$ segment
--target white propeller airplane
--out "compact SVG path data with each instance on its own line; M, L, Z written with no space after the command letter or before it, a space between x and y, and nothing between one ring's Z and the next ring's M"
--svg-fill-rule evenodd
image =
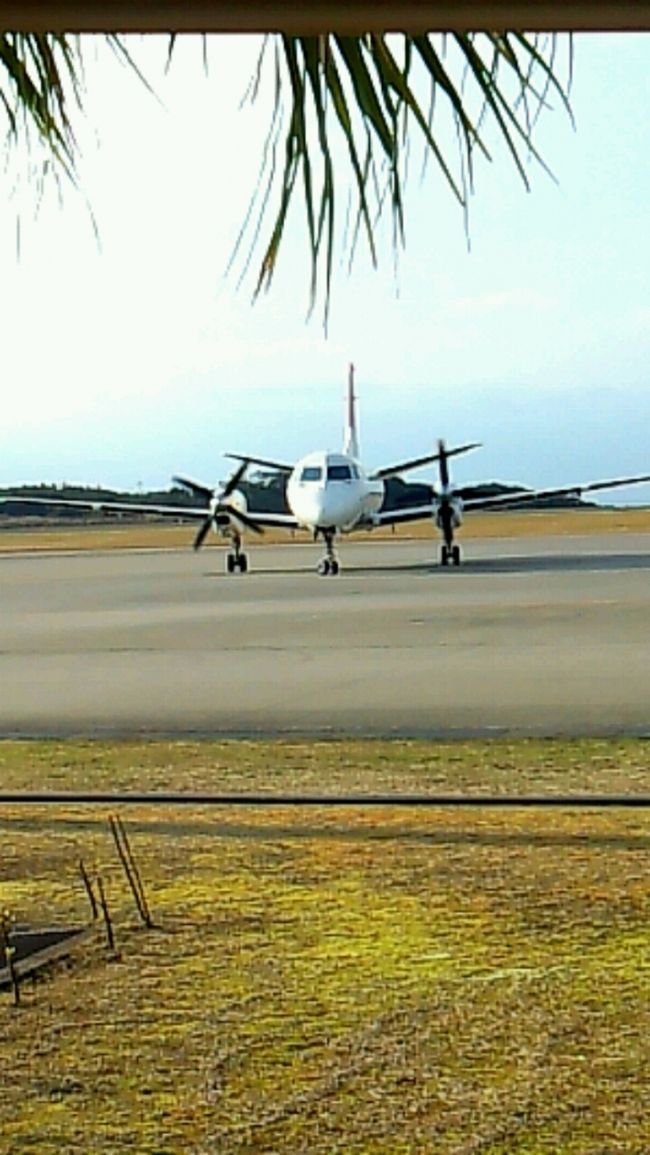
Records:
M354 385L354 366L350 365L344 438L342 452L316 451L291 464L243 454L225 454L239 463L231 477L217 490L185 477L173 477L175 481L205 503L197 507L126 502L65 499L5 495L0 501L76 507L94 511L127 512L197 520L201 522L193 547L199 549L211 529L232 544L226 556L226 573L247 572L249 560L241 545L245 530L261 534L266 526L306 530L324 542L325 552L317 567L320 575L337 575L340 569L334 542L341 533L431 518L442 535L440 558L442 566L461 565L461 550L454 537L466 510L495 509L556 496L579 496L584 493L650 482L650 474L536 490L518 489L505 494L465 499L455 491L450 478L449 459L478 447L478 442L450 448L440 439L435 452L369 472L360 464ZM251 463L287 476L286 495L289 513L250 510L239 485ZM440 485L431 487L431 500L417 505L383 509L386 479L437 461Z

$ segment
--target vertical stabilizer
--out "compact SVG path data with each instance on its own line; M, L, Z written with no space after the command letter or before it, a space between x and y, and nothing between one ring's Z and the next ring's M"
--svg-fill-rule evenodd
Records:
M346 412L346 418L343 449L344 453L355 458L359 458L359 451L357 427L356 422L356 396L354 390L354 365L350 363L349 370Z

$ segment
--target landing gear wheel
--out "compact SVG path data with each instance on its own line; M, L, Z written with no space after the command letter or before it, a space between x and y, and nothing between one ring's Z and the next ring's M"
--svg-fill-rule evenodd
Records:
M449 551L447 545L442 545L440 555L440 564L444 567L448 566L449 562Z
M330 574L331 570L331 564L329 558L323 558L318 564L317 571L320 576L326 576Z
M330 559L330 566L329 571L332 576L338 575L339 571L339 562L335 559Z
M226 570L227 574L233 574L238 571L244 575L248 570L248 559L246 554L229 551L226 556Z
M452 549L451 554L453 565L457 567L460 566L461 560L461 553L459 545L454 545Z

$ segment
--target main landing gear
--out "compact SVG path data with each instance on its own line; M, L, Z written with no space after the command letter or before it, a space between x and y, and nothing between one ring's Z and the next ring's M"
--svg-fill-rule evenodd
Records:
M247 554L241 550L241 539L239 535L233 535L232 541L233 545L233 549L228 552L226 556L226 573L230 575L238 571L239 573L244 574L248 571L248 561Z
M461 554L460 547L456 544L449 544L445 543L441 547L440 562L443 567L447 566L451 564L456 567L460 565L461 561Z
M321 531L325 542L326 552L325 556L320 560L317 567L317 571L320 576L336 576L339 572L339 563L336 557L334 547L334 530Z

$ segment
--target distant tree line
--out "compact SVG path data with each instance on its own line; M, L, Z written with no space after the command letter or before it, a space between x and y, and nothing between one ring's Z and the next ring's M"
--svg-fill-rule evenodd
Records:
M145 492L120 491L97 486L43 483L36 485L29 485L0 488L0 496L11 494L20 495L20 501L10 501L0 507L0 516L8 518L37 517L50 520L76 520L107 516L106 511L96 515L93 511L62 506L29 505L28 496L47 497L103 503L132 501L137 504L168 505L178 506L179 520L183 517L183 509L196 504L196 497L176 485L164 490L153 490ZM286 475L274 473L256 475L241 482L239 487L246 497L250 509L266 512L289 512L286 497ZM432 486L423 482L409 483L397 477L387 479L384 508L393 509L431 501L434 491ZM522 487L492 482L458 488L457 493L464 499L494 496L517 491ZM576 497L539 498L533 503L514 503L507 509L526 508L559 508L592 505ZM128 513L116 512L115 516L125 519L129 517Z

